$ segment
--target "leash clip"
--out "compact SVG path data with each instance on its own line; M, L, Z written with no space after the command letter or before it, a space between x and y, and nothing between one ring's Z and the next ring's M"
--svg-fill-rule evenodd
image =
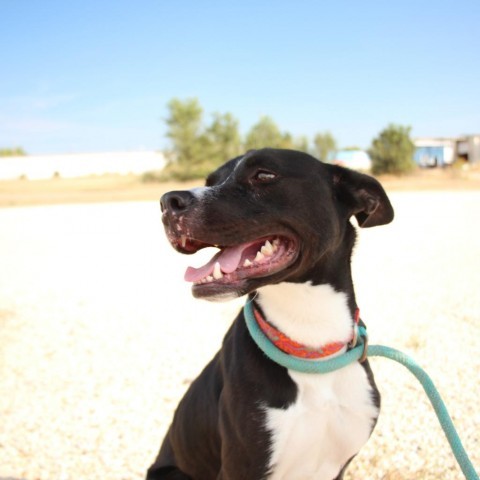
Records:
M358 342L359 332L360 312L361 311L357 308L356 308L354 316L353 329L353 336L352 340L348 344L351 349L352 349L356 346Z
M355 348L359 343L358 341L360 337L363 339L362 345L363 347L362 353L358 361L362 363L366 360L368 353L368 336L364 328L361 335L360 334L358 325L354 324L353 337L349 344L350 349Z
M359 362L362 363L367 359L368 351L368 336L366 332L365 331L365 336L363 336L363 351L361 357L359 358Z
M366 360L368 353L368 336L365 327L361 326L361 333L359 325L360 321L360 310L357 308L355 311L354 319L353 332L353 337L348 346L352 349L356 347L358 343L359 337L363 337L363 350L358 362L362 363Z
M352 350L357 344L358 340L358 325L356 324L354 324L353 331L353 337L351 341L349 342L349 346Z

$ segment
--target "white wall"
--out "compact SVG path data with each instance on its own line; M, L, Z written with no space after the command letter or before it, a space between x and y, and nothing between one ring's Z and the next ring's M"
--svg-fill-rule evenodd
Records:
M24 176L29 179L48 179L57 174L65 178L70 178L111 173L122 174L140 174L150 171L160 171L165 165L166 161L163 153L152 151L141 151L139 152L111 152L101 153L67 154L10 157L0 158L0 179L17 179Z

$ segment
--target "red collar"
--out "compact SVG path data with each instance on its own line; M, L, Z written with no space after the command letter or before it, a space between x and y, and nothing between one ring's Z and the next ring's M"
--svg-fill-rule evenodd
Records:
M254 316L261 330L268 339L280 350L290 355L297 357L309 359L317 359L324 358L339 352L348 345L355 346L356 340L356 333L359 320L359 309L356 308L354 331L351 342L335 342L329 343L319 348L315 349L299 343L291 339L267 321L263 316L258 309L254 307Z

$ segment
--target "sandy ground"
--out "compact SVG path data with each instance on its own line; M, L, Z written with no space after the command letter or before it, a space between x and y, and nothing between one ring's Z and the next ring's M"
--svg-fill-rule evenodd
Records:
M218 346L240 302L213 304L193 299L182 279L187 264L201 265L202 259L177 255L163 237L157 201L133 202L0 208L0 480L140 479L155 456L178 399ZM371 342L392 345L412 354L429 372L442 393L474 464L480 469L479 345L480 333L480 191L444 192L394 192L391 196L398 217L390 226L362 231L354 259L354 276L363 318L369 328ZM372 438L352 464L346 479L405 480L463 478L420 387L403 368L381 358L371 361L383 399L382 416Z
M132 175L106 175L75 178L70 179L56 178L45 180L16 180L0 181L0 207L5 207L78 203L90 203L132 201L157 201L162 193L174 189L183 189L201 185L203 181L199 180L182 183L177 182L149 183L142 182L139 176ZM480 179L477 186L480 188Z

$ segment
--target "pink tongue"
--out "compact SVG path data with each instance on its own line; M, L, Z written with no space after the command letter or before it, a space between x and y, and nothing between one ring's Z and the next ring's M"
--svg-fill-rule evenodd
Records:
M238 246L225 248L219 252L206 264L200 268L188 267L184 276L185 281L192 282L197 282L206 277L213 274L214 267L216 262L219 262L222 273L231 273L236 270L240 262L243 252L248 245L243 244Z

